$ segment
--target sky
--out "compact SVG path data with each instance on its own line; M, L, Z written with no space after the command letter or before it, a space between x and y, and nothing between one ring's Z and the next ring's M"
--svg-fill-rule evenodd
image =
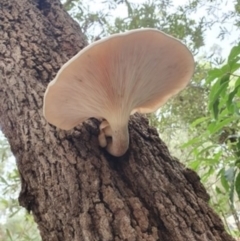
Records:
M205 38L205 45L199 53L199 57L212 50L216 46L220 47L221 52L219 53L222 57L226 58L231 50L234 41L239 40L239 33L236 29L231 22L224 21L226 22L224 24L218 23L214 24L214 25L211 29L207 29L204 36ZM194 14L194 18L201 19L201 17L205 17L209 19L216 19L216 16L218 16L224 11L229 11L234 10L234 0L223 0L221 4L217 5L215 9L211 13L207 13L207 8L205 4L204 7L198 9L198 11ZM127 8L125 4L119 4L117 9L111 12L112 16L117 17L127 17ZM103 0L96 0L91 2L93 3L90 10L97 11L100 9L104 9L105 7ZM230 32L223 41L218 36L220 32L221 27L225 27ZM179 6L183 5L189 2L189 0L172 0L174 7L175 8ZM129 2L134 3L142 3L147 1L145 0L129 0Z

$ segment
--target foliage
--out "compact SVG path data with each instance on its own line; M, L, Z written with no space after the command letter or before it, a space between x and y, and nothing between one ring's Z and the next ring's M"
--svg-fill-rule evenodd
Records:
M192 146L191 154L192 158L188 165L200 173L203 181L209 185L217 198L212 199L212 204L216 210L226 216L232 213L240 232L240 225L237 210L239 209L240 191L240 130L239 132L240 123L239 122L240 118L240 44L233 47L225 64L219 68L214 68L209 71L204 83L210 90L208 104L209 114L196 119L191 126L193 132L196 132L196 136L183 146ZM198 128L204 130L199 136Z
M12 157L8 143L6 139L0 134L0 240L9 241L16 241L14 240L22 241L33 240L40 241L38 231L36 225L33 221L32 216L22 209L19 205L17 199L20 189L20 182L18 172L16 167L14 158Z
M127 30L138 28L155 28L161 30L187 42L189 47L194 51L204 45L203 36L204 27L201 18L198 22L194 16L189 17L193 10L190 7L182 5L178 7L174 6L173 1L169 0L162 0L140 1L140 3L136 3L125 0L111 0L105 1L101 4L97 1L92 1L92 5L87 1L72 0L65 3L66 10L70 10L71 15L79 22L82 29L90 41L93 41L97 39L114 33L123 32ZM97 3L98 8L94 7ZM120 17L119 15L119 11L121 11Z

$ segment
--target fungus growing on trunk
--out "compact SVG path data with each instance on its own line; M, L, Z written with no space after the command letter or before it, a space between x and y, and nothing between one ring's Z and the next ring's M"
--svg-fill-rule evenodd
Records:
M194 70L194 61L192 55L185 45L178 40L157 30L151 29L130 30L126 33L116 34L101 40L95 42L82 50L65 64L61 68L54 80L50 82L44 96L44 103L43 112L47 121L52 124L61 129L68 130L76 126L87 119L92 117L100 119L104 119L100 126L99 143L101 147L105 147L109 153L115 156L121 156L127 151L129 144L128 122L130 114L137 112L144 113L154 112L160 107L172 96L176 94L186 86L192 77Z

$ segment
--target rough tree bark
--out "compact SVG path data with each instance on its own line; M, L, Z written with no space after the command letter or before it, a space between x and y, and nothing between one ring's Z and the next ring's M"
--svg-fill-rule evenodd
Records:
M143 240L180 241L229 241L233 240L225 231L220 219L207 204L209 198L198 177L194 172L186 168L170 155L166 146L159 138L155 129L149 127L147 120L138 114L132 117L129 124L131 142L129 151L124 157L116 158L109 155L99 147L97 139L99 121L92 119L71 131L65 132L57 129L47 124L42 115L43 95L48 82L53 78L61 65L86 45L85 39L79 27L62 8L59 0L0 0L0 127L9 141L12 151L16 158L21 178L22 187L19 199L20 205L31 211L38 225L43 241L57 241L100 240L107 241L116 240L139 241Z

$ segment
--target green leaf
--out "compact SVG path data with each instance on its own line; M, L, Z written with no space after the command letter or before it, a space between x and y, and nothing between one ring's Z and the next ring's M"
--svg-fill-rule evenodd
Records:
M198 152L197 157L197 158L201 158L201 156L204 156L205 153L205 156L210 154L208 154L210 149L211 152L211 148L212 149L216 148L216 144L213 145L211 145L204 148L202 150Z
M234 164L239 170L240 168L240 158L236 159L236 160Z
M209 96L210 101L209 104L209 109L212 110L213 115L216 120L218 117L219 110L220 96L222 92L224 96L225 95L227 87L228 87L229 81L229 75L226 75L220 79L216 82L212 88L212 89Z
M235 181L235 189L237 193L239 200L240 198L240 173L238 173L238 174Z
M7 236L8 236L11 241L13 241L12 236L9 230L10 229L6 229Z
M240 44L236 45L238 46L235 46L232 48L230 53L228 57L228 62L232 61L234 58L240 54Z
M21 209L18 209L14 211L9 215L10 218L16 215L20 210Z
M213 123L210 127L212 128L208 128L209 132L212 134L216 133L217 132L223 128L224 127L228 125L237 119L236 116L231 116L233 117L229 117L222 121L217 122Z
M128 2L130 1L125 0L125 3L127 7L128 11L128 15L132 15L133 14L133 10L130 3Z
M202 140L198 137L194 138L189 141L181 146L183 148L185 148L193 145L194 144L200 143L201 141Z
M220 161L216 158L207 158L203 159L200 159L203 164L203 161L205 165L208 166L212 166L214 164L218 164L219 162Z
M191 125L191 127L195 127L199 124L206 121L207 120L211 119L210 118L209 116L205 117L202 117L195 120Z
M215 100L216 99L220 97L218 96L222 93L221 92L225 91L228 86L229 80L229 75L226 75L220 79L218 79L216 83L212 86L211 91L209 96L210 98L210 102L214 102Z
M235 185L233 184L235 184L234 179L235 181L235 176L236 172L234 169L233 174L234 174L233 179L230 183L230 187L229 198L230 203L234 203L234 192L235 188L234 190Z
M235 88L240 86L240 77L238 77L235 83Z
M9 185L7 181L4 177L0 176L0 182L4 183L6 186L10 186Z
M219 99L216 99L213 104L212 106L212 110L214 118L217 119L218 118L219 108Z
M225 83L229 83L230 77L230 73L225 73L224 76L221 77L220 81L220 85L224 84Z
M232 167L228 168L226 171L225 169L224 176L225 177L227 181L231 183L232 182L234 182L235 174L235 172L234 167Z
M219 187L216 187L215 189L218 194L224 194Z
M220 178L221 182L222 185L226 192L229 192L229 185L225 175L224 170L222 170Z
M222 73L221 69L216 68L214 69L213 69L209 71L208 72L208 76L206 80L206 84L207 82L208 84L212 82L216 79L222 76L223 75L223 71Z
M240 63L236 62L240 60L240 57L237 57L235 61L233 61L229 62L230 70L231 73L233 73L240 68Z
M201 163L201 161L200 160L196 160L191 162L190 161L189 168L190 168L194 170L197 170Z
M206 182L209 178L214 172L215 170L211 164L208 168L208 171L202 175L201 180L204 182Z

